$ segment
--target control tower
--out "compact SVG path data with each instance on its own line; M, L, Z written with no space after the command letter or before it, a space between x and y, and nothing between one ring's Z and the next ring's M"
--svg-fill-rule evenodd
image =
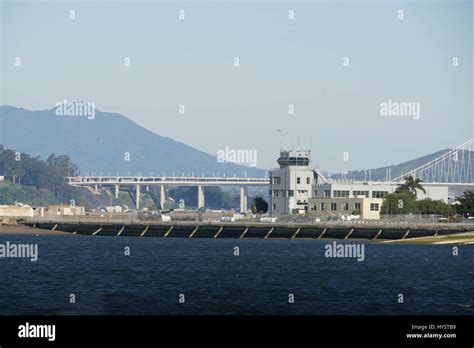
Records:
M311 162L311 150L306 149L302 150L281 150L280 155L277 161L280 167L275 169L270 170L270 203L269 211L271 215L290 214L308 210L309 199L312 198L313 186L318 181L318 174L313 170Z

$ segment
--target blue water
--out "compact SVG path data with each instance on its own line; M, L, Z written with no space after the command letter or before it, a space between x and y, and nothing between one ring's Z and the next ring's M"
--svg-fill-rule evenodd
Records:
M365 242L365 261L361 262L348 258L325 258L324 246L332 241L304 240L252 240L160 238L64 236L30 236L2 235L0 243L39 243L39 260L33 263L28 259L0 258L0 314L291 314L474 314L474 247L459 246L459 256L452 256L452 246L410 246L384 245ZM185 304L177 302L179 293L185 294ZM404 294L404 304L397 303L397 295ZM239 246L241 256L234 256L234 246ZM73 292L77 303L71 304L68 297ZM130 246L131 256L125 256L123 249ZM289 293L294 294L295 303L288 303Z

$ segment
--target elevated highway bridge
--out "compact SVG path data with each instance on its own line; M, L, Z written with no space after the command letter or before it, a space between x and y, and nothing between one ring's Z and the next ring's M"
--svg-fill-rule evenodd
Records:
M96 191L101 187L113 189L117 199L121 187L133 188L135 195L134 199L137 211L139 208L140 195L144 186L147 190L151 186L159 186L160 190L159 204L162 210L165 200L165 186L197 186L198 190L198 208L204 207L205 200L204 189L205 186L236 186L240 187L240 211L247 211L248 186L269 186L271 181L267 178L251 178L229 177L224 177L170 176L76 176L67 178L69 185L79 187L94 187Z

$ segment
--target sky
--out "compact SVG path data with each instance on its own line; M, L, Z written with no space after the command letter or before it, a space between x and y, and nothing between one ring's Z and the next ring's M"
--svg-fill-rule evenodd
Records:
M280 145L280 135L276 130L283 130L283 148L311 148L315 164L330 172L373 168L402 162L460 144L474 136L473 93L473 2L459 0L429 1L66 1L43 1L1 0L1 83L0 104L36 110L49 109L62 100L94 102L100 111L121 113L149 130L185 143L213 155L224 148L257 151L257 168L275 167ZM381 113L381 104L391 102L414 106L400 115L393 108L389 115ZM184 105L184 113L179 113L180 105Z

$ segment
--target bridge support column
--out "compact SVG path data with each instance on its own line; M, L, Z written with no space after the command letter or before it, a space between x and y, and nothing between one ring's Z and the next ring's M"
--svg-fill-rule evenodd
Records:
M117 183L115 186L114 195L115 193L115 198L118 199L119 193L119 186Z
M199 185L198 188L198 208L203 208L204 206L204 198L205 200L204 193L204 187L201 185Z
M135 196L136 210L139 210L140 194L140 185L137 184L136 187Z
M247 211L247 189L245 186L241 186L240 189L240 212L244 213L245 212Z
M164 185L160 185L160 207L162 211L164 209L165 197L165 189Z

